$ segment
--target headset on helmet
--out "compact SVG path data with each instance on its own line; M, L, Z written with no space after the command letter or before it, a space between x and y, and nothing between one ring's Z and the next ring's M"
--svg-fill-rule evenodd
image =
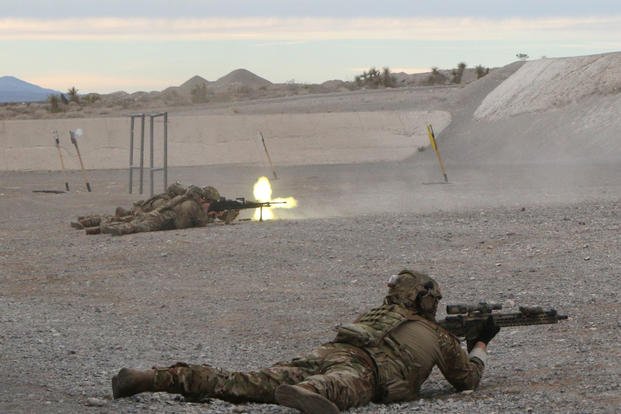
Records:
M421 272L404 269L396 275L392 275L388 282L389 290L384 302L387 304L398 304L416 311L428 319L435 319L435 315L439 301L442 297L439 285L434 279Z

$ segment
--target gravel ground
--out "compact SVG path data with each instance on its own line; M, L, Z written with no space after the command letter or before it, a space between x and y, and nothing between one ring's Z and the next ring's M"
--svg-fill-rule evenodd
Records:
M111 213L117 205L128 205L140 196L126 194L126 171L89 171L94 193L79 191L63 194L32 193L38 189L61 189L65 179L60 173L0 173L0 282L1 364L5 373L0 380L0 412L187 413L293 413L276 405L232 405L218 400L196 405L166 394L149 394L111 401L110 378L122 367L164 366L180 361L249 370L292 357L332 338L334 326L381 302L387 276L407 266L427 271L441 283L446 302L500 301L508 312L520 305L554 307L571 318L557 325L503 329L490 346L490 360L479 390L456 394L436 370L424 386L420 399L406 404L374 405L351 410L356 413L443 412L519 413L548 412L612 413L621 411L621 320L620 316L621 268L621 173L619 165L558 168L552 171L537 166L476 169L457 167L450 171L451 185L428 185L433 178L429 164L414 168L399 163L288 168L279 171L280 180L273 182L275 196L297 196L300 206L281 215L282 219L260 223L247 221L188 230L137 234L120 237L89 236L68 226L77 215L90 212ZM185 183L214 184L227 196L250 196L251 184L260 171L253 167L222 167L173 169L170 176ZM79 173L68 175L74 189L81 186Z

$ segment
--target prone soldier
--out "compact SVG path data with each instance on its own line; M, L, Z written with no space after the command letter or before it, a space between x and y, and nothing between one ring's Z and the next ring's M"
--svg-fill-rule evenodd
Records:
M230 224L239 214L239 210L228 210L215 213L207 213L208 205L220 199L219 191L210 185L201 189L195 186L186 188L177 182L169 186L166 192L154 196L148 199L135 202L130 211L118 206L114 216L106 215L92 215L78 217L78 222L72 222L71 226L78 229L84 229L87 234L109 233L114 234L126 234L141 231L150 231L201 226L218 219ZM191 188L191 198L203 208L204 214L200 212L196 205L188 200L178 198L184 196L188 197L188 192Z
M235 403L244 402L275 403L300 410L304 413L334 413L371 402L388 403L416 399L421 385L430 374L434 366L438 366L445 378L458 390L475 389L479 384L487 358L487 345L499 330L491 318L481 330L469 353L462 348L458 339L434 321L438 304L442 296L438 283L426 274L416 271L404 270L389 279L387 294L382 305L363 314L353 323L341 325L334 340L320 346L304 356L253 372L234 372L205 365L191 365L184 363L143 371L124 367L112 380L113 398L127 397L138 393L162 391L184 395L188 400L200 400L206 397L217 398Z

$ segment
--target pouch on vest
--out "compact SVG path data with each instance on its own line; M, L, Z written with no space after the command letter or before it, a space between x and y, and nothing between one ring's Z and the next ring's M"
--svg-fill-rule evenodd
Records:
M348 323L340 325L336 328L337 334L334 342L345 343L360 347L377 346L382 339L385 332L376 330L367 325L358 323Z

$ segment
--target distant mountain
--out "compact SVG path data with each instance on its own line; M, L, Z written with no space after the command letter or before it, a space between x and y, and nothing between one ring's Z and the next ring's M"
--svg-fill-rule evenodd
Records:
M201 85L205 85L205 86L209 84L209 81L208 81L200 76L196 75L185 82L179 86L182 89L190 90L190 91L196 87Z
M52 94L60 94L60 92L55 90L47 89L41 87L21 80L12 76L2 76L0 79L0 103L25 102L35 102L47 100L48 96Z
M272 85L273 83L245 69L237 69L222 77L213 83L218 86L224 86L228 85L239 84L250 87L255 88Z

